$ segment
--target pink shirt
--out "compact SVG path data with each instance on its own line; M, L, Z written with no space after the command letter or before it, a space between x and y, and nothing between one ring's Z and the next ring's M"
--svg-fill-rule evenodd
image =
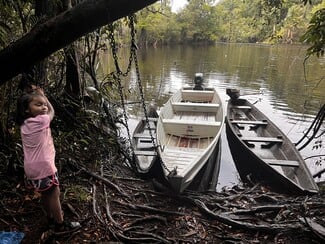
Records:
M26 119L20 129L21 133L22 140L24 153L24 168L25 174L28 179L34 180L41 179L54 174L57 170L55 163L55 150L51 134L50 123L51 120L48 114L44 115L40 115Z

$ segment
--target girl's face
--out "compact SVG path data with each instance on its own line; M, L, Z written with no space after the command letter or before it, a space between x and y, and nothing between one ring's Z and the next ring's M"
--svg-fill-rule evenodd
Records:
M32 117L36 117L37 115L46 114L47 114L48 110L47 102L45 98L43 96L39 95L35 96L34 95L32 99L29 103L28 108L26 112L32 116Z

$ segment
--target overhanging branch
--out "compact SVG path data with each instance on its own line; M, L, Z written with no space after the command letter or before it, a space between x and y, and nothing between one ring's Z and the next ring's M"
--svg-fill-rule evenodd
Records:
M8 80L18 75L25 69L31 66L41 60L47 57L56 51L68 45L86 34L91 32L100 27L136 12L158 0L86 0L72 8L39 25L33 29L23 37L7 47L0 52L0 66L1 70L0 77L0 86Z

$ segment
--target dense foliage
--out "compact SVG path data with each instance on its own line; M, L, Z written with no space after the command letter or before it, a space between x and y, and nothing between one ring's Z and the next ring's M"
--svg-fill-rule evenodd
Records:
M117 153L120 144L117 126L122 120L122 116L116 105L120 99L117 84L111 84L113 77L106 77L100 88L96 75L96 67L98 63L98 54L107 44L108 33L107 26L83 37L75 44L59 51L47 59L31 68L26 63L26 72L0 87L0 165L1 171L22 176L23 156L19 129L14 120L17 98L27 84L31 83L42 87L55 109L56 115L52 125L57 155L57 164L69 160L75 161L78 156L84 159L82 163L96 163L97 158L104 157L108 150ZM45 4L43 0L21 0L17 1L0 1L0 44L2 48L17 40L33 29L38 27L38 24L43 22L62 11L63 6L61 1L53 1L53 4ZM76 49L79 55L78 59L74 57ZM93 90L86 91L87 87L93 88ZM119 32L118 26L113 31ZM103 145L98 149L98 144ZM41 71L40 66L45 67ZM81 155L86 153L87 157Z
M169 5L162 5L158 3L154 5L149 9L145 9L139 14L138 19L139 23L138 27L141 34L146 34L141 38L148 43L195 42L212 42L216 41L229 42L243 42L254 43L258 42L275 43L300 43L302 35L308 30L304 37L303 41L315 44L315 48L310 50L321 54L321 50L324 50L324 42L322 28L324 28L324 17L325 1L309 1L313 4L311 5L305 1L274 1L258 0L246 1L224 0L220 1L192 0L178 13L172 13Z

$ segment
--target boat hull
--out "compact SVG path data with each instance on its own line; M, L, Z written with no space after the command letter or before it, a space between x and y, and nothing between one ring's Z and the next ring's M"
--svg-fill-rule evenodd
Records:
M274 191L298 194L317 193L318 189L309 170L299 152L293 144L281 130L252 104L244 99L230 99L227 106L226 129L226 133L231 153L237 169L243 182L257 182L271 187Z
M208 160L204 165L197 175L195 177L187 188L189 190L195 191L198 192L206 192L208 191L215 192L217 186L220 169L221 157L221 139L220 137L218 142L216 146Z
M151 176L154 166L157 162L157 158L156 139L156 130L157 118L153 117L148 117L148 122L146 118L144 118L139 121L133 133L132 138L132 143L134 151L134 159L137 172L139 174L143 177Z
M157 140L159 147L159 153L161 160L165 177L173 190L179 193L186 189L209 159L215 149L221 134L221 131L224 125L224 115L222 102L216 90L212 88L198 91L191 89L182 88L172 96L160 111L159 118L157 125Z

